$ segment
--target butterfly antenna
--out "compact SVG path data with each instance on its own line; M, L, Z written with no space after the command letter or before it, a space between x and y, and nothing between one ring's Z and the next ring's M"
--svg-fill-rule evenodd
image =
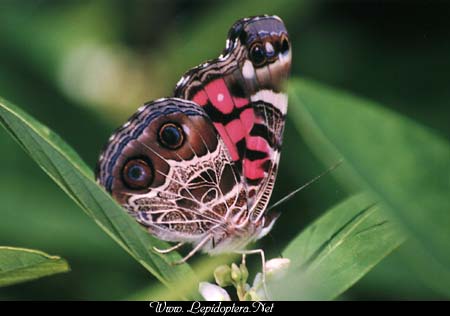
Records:
M300 187L296 189L279 200L272 205L268 207L267 211L268 211L276 207L290 199L296 194L307 187L332 171L342 164L343 160L344 159L341 159L335 164L329 168L321 174L317 176Z

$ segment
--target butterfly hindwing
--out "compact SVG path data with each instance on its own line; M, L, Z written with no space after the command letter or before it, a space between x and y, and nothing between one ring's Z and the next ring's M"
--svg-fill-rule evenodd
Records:
M173 98L156 100L144 106L111 137L108 145L100 160L97 173L98 180L113 196L120 203L142 224L147 227L151 233L164 240L171 241L198 241L214 227L224 222L226 218L247 210L244 191L239 174L221 138L213 127L210 119L202 109L192 102Z

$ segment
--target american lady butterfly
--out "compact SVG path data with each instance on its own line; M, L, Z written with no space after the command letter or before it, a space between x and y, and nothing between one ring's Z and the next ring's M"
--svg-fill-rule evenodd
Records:
M99 161L97 169L97 181L141 224L159 239L179 243L171 248L158 251L162 253L174 250L187 242L193 245L192 251L182 259L182 263L199 250L212 254L226 252L244 252L247 245L268 233L278 216L266 211L273 188L277 172L288 100L285 88L291 65L291 46L286 28L279 17L265 15L238 20L231 28L222 55L188 71L176 85L174 97L155 100L144 105L120 128L112 135Z

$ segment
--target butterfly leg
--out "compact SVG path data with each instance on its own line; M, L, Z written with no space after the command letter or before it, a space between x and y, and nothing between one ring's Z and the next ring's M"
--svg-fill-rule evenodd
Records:
M212 235L207 235L183 258L181 260L173 262L172 264L176 265L178 264L182 264L186 262L189 259L199 250L212 238Z
M166 249L161 249L156 247L152 247L154 248L152 249L158 253L162 254L166 254L171 252L179 248L185 244L182 242L179 243L171 247Z
M252 250L248 250L238 251L235 252L242 255L242 263L245 264L246 260L246 255L251 254L260 254L262 262L262 279L263 289L267 299L269 299L269 294L266 283L266 275L265 258L265 254L263 249L256 249Z

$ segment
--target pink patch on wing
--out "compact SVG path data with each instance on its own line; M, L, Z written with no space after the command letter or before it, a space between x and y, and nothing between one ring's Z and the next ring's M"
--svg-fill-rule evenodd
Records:
M265 174L262 165L266 160L267 159L260 159L253 161L244 158L243 163L244 176L252 180L255 180L264 178Z
M252 129L255 122L256 122L256 118L254 112L255 111L251 108L248 108L241 112L240 117L240 118L245 129L246 133L250 133L251 129Z
M237 108L240 108L248 104L249 103L248 99L244 98L237 97L233 97L233 99L234 103Z
M228 134L226 128L220 123L213 123L219 133L219 134L224 142L233 161L235 161L239 160L239 155L237 149L235 145Z
M246 134L242 122L238 119L234 119L225 126L225 128L228 134L233 142L236 143L245 138Z
M207 94L212 105L220 111L225 114L231 113L234 107L234 104L228 89L225 83L224 79L216 79L207 84L204 88Z
M197 92L192 99L192 101L198 104L198 105L202 106L206 105L208 98L208 97L205 91L201 90Z
M264 152L268 154L270 153L270 147L267 142L263 137L257 136L251 136L247 138L247 147L248 149L257 151Z

